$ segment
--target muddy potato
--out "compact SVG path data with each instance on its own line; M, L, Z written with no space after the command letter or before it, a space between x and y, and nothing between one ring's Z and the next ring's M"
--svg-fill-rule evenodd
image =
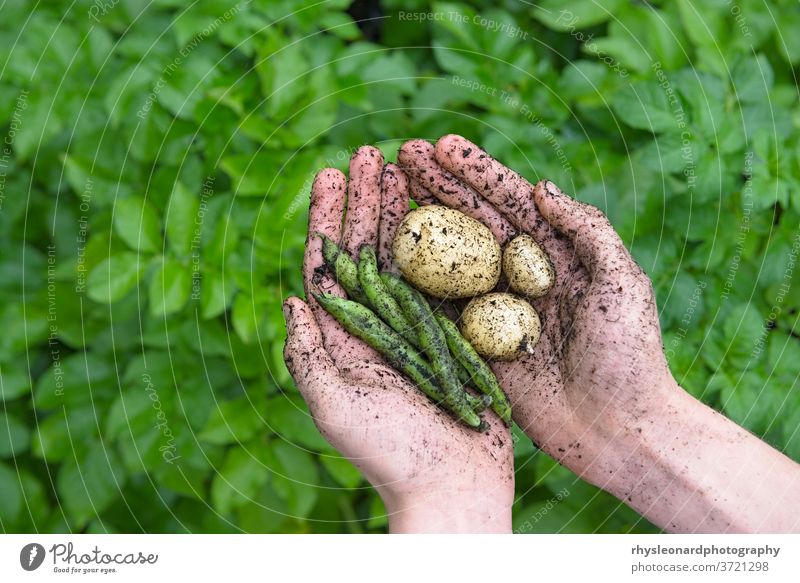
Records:
M472 299L461 315L460 327L463 335L483 357L498 360L511 360L532 352L540 337L541 327L540 319L534 308L524 299L516 295L505 293L491 293Z
M438 298L461 298L479 295L492 290L497 284L501 269L501 250L495 238L486 226L456 210L441 206L431 205L411 210L399 225L392 247L394 261L406 279L419 290Z
M553 286L555 279L555 271L547 255L530 235L520 235L512 240L504 249L502 262L503 272L508 280L510 288L517 293L533 298L544 296Z

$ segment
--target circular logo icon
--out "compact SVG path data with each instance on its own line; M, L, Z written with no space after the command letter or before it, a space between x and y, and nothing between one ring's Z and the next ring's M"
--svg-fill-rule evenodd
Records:
M40 567L45 558L45 550L43 546L37 543L30 543L23 547L20 553L20 563L23 569L27 571L33 571Z

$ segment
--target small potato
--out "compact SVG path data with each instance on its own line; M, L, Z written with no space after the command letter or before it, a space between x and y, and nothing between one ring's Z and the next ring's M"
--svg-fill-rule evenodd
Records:
M555 274L553 266L544 250L528 235L520 235L513 239L506 247L503 253L503 272L508 280L510 288L517 293L533 298L544 296L554 286Z
M471 300L461 315L460 328L463 335L481 355L489 359L504 360L512 360L532 352L541 335L541 321L535 309L524 299L515 295L506 293L491 293Z
M478 221L456 210L436 205L431 205L411 210L399 225L392 246L393 259L405 278L416 288L436 298L462 298L476 296L490 291L498 284L501 268L501 248L489 229Z

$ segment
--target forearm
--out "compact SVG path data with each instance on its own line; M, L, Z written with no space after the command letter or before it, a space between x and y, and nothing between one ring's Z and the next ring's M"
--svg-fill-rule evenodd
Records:
M409 533L511 533L512 516L511 511L512 493L511 499L505 500L509 496L496 496L497 492L478 494L468 491L454 490L446 493L400 497L381 493L387 509L389 524L389 531L394 534Z
M616 445L609 445L620 461L617 471L613 471L602 486L636 509L654 523L671 532L793 532L800 530L800 466L764 442L675 386L673 390L666 391L667 398L639 420L636 427L626 429L627 436L621 436Z

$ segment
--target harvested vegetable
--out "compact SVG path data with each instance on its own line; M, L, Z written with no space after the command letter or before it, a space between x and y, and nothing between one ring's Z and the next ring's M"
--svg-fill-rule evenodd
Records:
M541 327L540 319L534 308L524 299L516 295L505 293L491 293L472 299L461 314L460 330L464 337L479 354L487 358L502 360L512 360L532 352L540 337Z
M407 281L421 291L438 298L466 298L489 292L498 284L501 268L501 253L500 246L490 230L480 222L458 211L442 206L430 205L411 210L399 225L392 247L394 261Z
M321 238L323 242L322 254L324 259L333 272L337 281L342 287L350 298L364 305L369 305L369 300L361 288L358 278L358 271L356 263L348 253L340 249L334 242L324 235L318 234Z
M458 369L450 353L444 334L434 318L432 310L420 292L393 274L383 273L381 278L389 291L404 311L407 320L414 322L419 328L419 338L423 349L430 360L437 381L444 393L445 403L460 416L463 421L469 425L480 429L479 425L485 425L468 406L464 391L458 380Z
M358 277L360 285L373 308L383 320L413 346L419 347L417 332L413 329L404 315L402 310L381 279L377 264L377 257L374 249L366 245L361 247L358 268Z
M455 323L441 312L435 312L435 317L445 335L449 347L452 354L469 373L473 384L483 393L491 397L491 408L507 425L511 426L511 406L507 397L500 387L496 377L492 371L469 342L463 337Z
M504 249L502 262L503 272L508 280L510 288L517 293L533 298L544 296L552 287L555 281L555 272L552 264L547 255L532 237L523 234L513 239Z
M449 409L461 420L469 426L479 431L484 431L488 427L471 407L475 406L481 409L486 405L482 400L467 400L467 395L462 390L460 399L449 398L434 382L437 377L429 364L398 334L391 329L366 306L331 294L312 294L318 303L341 324L343 328L372 347L382 355L390 365L407 375L425 394L435 402ZM450 402L456 402L457 408L451 407Z
M398 333L415 348L421 349L421 344L418 333L421 328L412 326L406 318L402 310L381 279L377 266L377 259L375 250L367 245L361 247L358 268L359 282L370 304L383 321ZM475 397L466 392L467 399L472 409L476 412L480 412L492 404L491 395L485 394L480 397ZM472 375L456 361L458 369L458 379L465 385L473 385Z

